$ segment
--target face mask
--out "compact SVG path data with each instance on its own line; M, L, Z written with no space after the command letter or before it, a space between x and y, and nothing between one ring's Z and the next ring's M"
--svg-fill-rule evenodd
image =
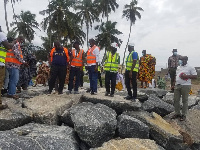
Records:
M177 53L177 52L173 52L173 53L176 57Z
M183 61L181 60L179 60L179 65L182 66L183 65Z

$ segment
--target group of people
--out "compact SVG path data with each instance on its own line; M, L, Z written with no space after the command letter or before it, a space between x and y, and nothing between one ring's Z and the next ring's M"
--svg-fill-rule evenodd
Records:
M48 86L49 84L48 94L52 93L53 89L57 87L58 94L63 94L63 90L66 78L67 70L69 71L68 94L72 94L73 90L75 95L79 93L79 87L83 85L83 71L85 68L88 72L90 84L90 89L88 90L93 96L97 94L97 81L100 76L99 72L101 71L100 64L100 48L95 45L95 40L90 38L89 42L90 46L86 53L80 47L80 43L77 41L73 43L73 48L69 50L61 45L59 41L54 41L54 46L50 53L49 69L47 65L41 64L38 73L40 72L43 76L37 76L36 85L42 81L45 85L48 79ZM172 119L179 118L181 120L185 120L188 107L188 97L191 87L191 79L197 78L197 73L195 69L187 65L188 57L186 56L181 56L177 54L177 49L173 49L173 54L168 61L169 72L171 79L171 89L174 94L174 98L175 114ZM19 71L21 66L25 67L29 65L27 60L25 62L20 45L25 42L22 35L11 43L8 42L6 36L0 31L0 44L2 45L0 48L0 86L1 90L5 79L5 68L9 75L9 81L7 97L14 98L19 98L16 94L16 87L24 87L24 82L18 83L20 74ZM146 54L146 50L142 50L142 57L139 57L132 44L128 44L128 49L129 53L125 62L126 66L125 73L125 83L128 94L125 99L133 101L137 98L137 79L141 80L141 87L146 88L153 78L155 74L155 69L156 59L150 54ZM118 52L118 46L116 43L112 43L103 60L105 75L105 87L106 89L105 96L109 96L114 97L117 75L119 68L120 60L120 56ZM0 98L0 110L8 107L2 103ZM183 104L182 113L180 111L180 99L181 95ZM38 80L43 77L44 80ZM144 81L146 85L142 85ZM27 80L30 81L31 77Z

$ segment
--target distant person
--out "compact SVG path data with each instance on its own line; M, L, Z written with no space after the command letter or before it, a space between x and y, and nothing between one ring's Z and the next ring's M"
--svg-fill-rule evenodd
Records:
M49 87L48 94L51 94L53 89L55 86L56 79L59 78L59 81L58 94L62 94L65 82L66 74L67 70L67 66L70 59L68 52L68 49L62 46L61 45L59 41L55 41L54 43L54 47L51 51L50 55L51 59L51 65L50 74Z
M178 55L177 50L178 49L173 49L172 53L174 54L168 58L168 71L170 75L171 81L171 91L174 92L175 81L176 75L176 70L178 66L179 62L179 60L181 57L181 55Z
M128 96L125 97L125 99L135 101L135 100L137 97L137 76L139 69L139 58L138 53L134 51L134 46L130 44L129 43L128 48L129 53L126 59L126 65L125 78L125 82L128 93ZM133 93L132 95L132 93L130 84L132 83Z
M81 71L83 71L84 61L83 61L85 54L84 55L84 50L79 47L80 44L77 40L73 45L74 49L72 49L71 63L70 64L71 66L69 78L68 90L68 94L71 94L73 88L74 90L74 94L79 94L79 93L78 89L80 85ZM74 84L74 79L75 81L75 87Z
M87 68L89 76L90 84L90 88L91 89L87 90L91 92L91 95L95 95L97 92L97 87L98 71L98 65L100 52L100 48L99 47L95 45L95 41L94 39L90 39L89 41L90 45L90 47L88 51L87 52Z
M20 45L25 42L25 40L23 36L18 36L17 40L16 38L16 43L13 47L12 49L8 50L7 54L6 55L6 67L9 73L9 80L8 93L7 97L10 98L18 99L19 97L20 96L16 95L16 87L19 80L19 71L20 67L22 64L26 66L29 65L24 61L23 57L22 52Z
M173 119L180 118L180 121L184 121L186 119L186 115L188 110L188 98L191 88L191 79L196 79L197 77L197 73L195 69L196 68L191 67L187 64L188 58L189 57L185 56L180 59L181 60L183 61L180 61L180 66L177 67L176 74L176 79L174 91L174 99L175 115L171 118ZM180 103L180 99L182 96L182 104L183 102L182 110L182 114L180 110L181 108Z
M118 69L120 62L120 57L118 52L117 54L117 50L118 46L117 43L112 43L111 46L111 52L109 51L107 52L104 66L105 76L105 83L106 91L105 96L109 96L114 97L115 88L116 84L116 80Z

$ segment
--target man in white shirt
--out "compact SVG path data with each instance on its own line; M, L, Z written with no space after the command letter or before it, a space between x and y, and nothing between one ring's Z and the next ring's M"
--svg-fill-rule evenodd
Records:
M186 119L186 115L188 110L188 98L191 87L191 79L196 79L197 77L197 73L195 69L196 68L191 67L187 64L188 58L189 57L185 56L184 57L183 56L179 62L180 64L177 69L176 72L176 78L174 94L174 99L175 115L171 119L180 118L180 121L184 121ZM180 98L182 95L182 101L183 105L182 109L182 113L181 115L180 106Z
M90 39L89 42L90 43L90 47L88 51L87 52L87 57L86 62L87 60L87 66L89 75L90 83L90 87L91 93L92 95L97 93L97 87L98 71L98 66L99 58L100 48L95 45L95 41L94 39Z

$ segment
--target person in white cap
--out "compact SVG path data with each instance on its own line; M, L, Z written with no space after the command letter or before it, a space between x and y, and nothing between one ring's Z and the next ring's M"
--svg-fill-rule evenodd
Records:
M104 69L106 73L105 74L105 83L106 91L105 96L109 96L114 97L115 88L116 84L116 78L118 70L118 66L120 63L120 57L118 53L117 52L118 44L116 43L112 43L111 46L111 51L109 51L107 52L104 66ZM111 83L111 90L110 87L110 81Z

